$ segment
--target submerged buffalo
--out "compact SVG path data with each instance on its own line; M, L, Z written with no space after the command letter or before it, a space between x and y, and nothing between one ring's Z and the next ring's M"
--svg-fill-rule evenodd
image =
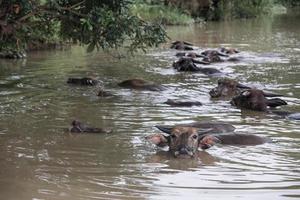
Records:
M185 41L175 41L174 43L173 41L170 48L172 49L181 50L186 50L186 51L190 50L194 50L193 46L192 48L193 44Z
M202 61L210 63L224 62L224 58L223 60L219 55L215 54L208 54L205 58L204 57Z
M279 98L275 98L269 99L266 98L268 95L261 90L257 89L249 89L242 92L238 95L232 98L231 102L230 103L235 106L239 108L250 109L248 110L264 111L268 111L268 107L275 107L285 105L287 105L287 102Z
M262 144L270 140L254 135L249 134L245 134L229 133L225 134L223 133L219 134L215 134L209 133L209 130L205 129L201 129L192 127L176 126L169 131L164 133L167 133L167 135L159 133L147 136L146 139L151 142L160 147L169 146L169 152L173 154L176 157L193 157L200 147L202 149L207 149L217 143L223 144L234 145L255 145Z
M221 48L221 50L220 51L216 50L207 50L201 53L201 55L205 56L202 61L212 63L228 61L232 62L236 62L240 60L239 58L235 57L229 57L229 55L233 54L234 50L233 49L229 49L225 50Z
M97 94L98 97L110 97L114 95L109 92L102 89L100 89Z
M197 101L177 101L169 99L165 102L163 103L171 106L184 107L200 106L202 105L202 103Z
M225 97L231 97L239 94L246 89L251 89L251 87L244 85L235 80L227 78L221 78L223 79L219 79L217 83L218 83L217 87L213 88L209 93L212 98Z
M69 128L69 131L72 133L105 133L107 134L112 132L112 130L108 129L98 128L90 127L77 120L73 120L71 124L71 128Z
M194 52L179 52L174 55L177 57L183 57L198 58L204 58L207 57L201 54L198 54Z
M241 92L252 89L251 88L251 87L240 83L237 81L233 79L227 78L223 78L219 79L217 83L218 83L217 87L213 88L209 93L212 98L227 97L238 96ZM279 94L262 91L263 95L266 97L278 97L283 96ZM272 103L277 100L275 99L266 99L267 103L268 106L272 107Z
M239 53L241 51L236 50L238 49L233 48L229 48L221 47L220 50L221 53L224 53L228 55Z
M271 110L271 113L284 117L288 119L295 120L300 120L300 112L283 111L281 111L283 110Z
M171 132L166 135L160 134L156 134L148 136L145 138L149 141L160 147L164 147L168 145L170 153L172 153L175 157L180 156L188 156L192 157L198 151L199 141L199 135L206 133L206 130L203 131L196 128L190 127L176 127L171 130Z
M263 91L255 89L252 89L244 91L237 96L233 97L231 101L231 104L238 107L239 108L244 109L248 109L258 111L266 112L271 114L275 114L289 119L300 120L300 113L287 111L278 110L270 109L278 106L287 105L287 103L283 100L279 98L276 98L268 99L265 97L266 95Z
M199 64L205 64L205 65L209 64L208 62L200 61L190 58L186 57L182 57L177 61L173 63L173 68L177 70L178 71L184 71L199 72L203 73L207 75L217 74L221 74L222 72L217 69L213 68L203 67L197 66L196 63Z
M215 144L232 145L256 145L263 144L267 142L271 142L272 141L268 138L262 137L256 135L250 134L233 133L229 134L207 134L200 136L199 141L199 147L202 149L207 149L215 145Z
M68 78L67 83L70 84L85 86L95 86L95 85L99 84L99 80L98 80L91 78L85 77L83 78Z
M201 53L201 54L207 57L212 56L220 56L227 57L229 56L225 53L223 53L217 50L206 50L202 52Z
M165 89L166 88L162 86L154 83L152 82L147 81L140 79L128 79L130 80L126 80L119 83L117 84L121 87L132 89L139 90L159 91L161 91Z

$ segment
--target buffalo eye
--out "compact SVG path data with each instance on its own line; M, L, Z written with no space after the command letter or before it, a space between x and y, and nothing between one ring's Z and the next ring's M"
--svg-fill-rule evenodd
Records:
M192 137L193 139L197 139L199 137L197 135L193 135Z
M176 135L172 134L171 136L170 134L171 138L175 139L176 137Z

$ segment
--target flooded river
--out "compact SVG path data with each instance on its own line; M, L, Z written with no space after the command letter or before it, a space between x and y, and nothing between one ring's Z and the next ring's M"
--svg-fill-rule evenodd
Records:
M151 50L146 54L120 60L111 55L100 53L87 54L82 47L73 47L69 50L31 53L27 60L12 61L0 60L0 199L10 200L23 199L69 200L82 199L236 199L300 199L300 122L254 112L243 112L231 106L228 101L210 99L208 92L216 85L217 77L211 77L198 73L181 73L174 71L171 66L176 59L174 51L168 49L169 43L158 49ZM204 26L176 27L168 28L169 36L174 40L187 40L202 48L213 48L224 46L239 48L244 59L240 62L213 65L230 77L259 88L285 95L284 99L289 103L282 109L300 112L300 15L282 15L268 19L240 20L231 22L209 23ZM199 152L199 156L194 159L176 159L161 151L144 139L147 135L159 132L154 125L170 125L195 121L211 121L232 123L239 131L268 137L277 142L254 146L215 146L208 150ZM168 88L162 92L133 91L119 88L116 83L129 78L141 78L159 83ZM67 77L93 76L102 81L101 85L115 96L107 98L96 97L97 88L71 86L66 84ZM78 119L96 127L113 128L113 133L107 135L87 134L75 135L66 131L73 119ZM171 107L162 103L169 99L201 101L203 106L186 108L182 107Z

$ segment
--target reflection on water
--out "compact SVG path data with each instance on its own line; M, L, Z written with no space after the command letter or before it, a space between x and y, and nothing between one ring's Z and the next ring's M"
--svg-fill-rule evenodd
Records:
M119 60L110 55L98 53L86 54L84 50L76 46L69 51L47 52L32 53L27 61L0 61L0 165L0 190L2 199L161 199L213 199L220 197L227 199L241 198L246 199L288 199L292 197L300 197L300 157L298 151L300 147L300 127L298 122L255 112L241 112L226 101L210 99L208 93L216 84L217 78L195 73L177 73L171 67L175 51L165 48L131 58ZM215 67L225 72L226 76L233 77L244 83L285 95L284 99L290 104L284 109L300 112L299 52L300 36L300 25L297 16L277 16L269 20L255 20L218 23L209 23L204 27L169 27L169 33L172 39L187 40L202 48L216 48L220 46L239 47L241 62L217 63ZM204 152L200 152L195 159L176 159L145 141L144 137L157 131L153 126L159 124L187 123L200 120L230 122L240 131L269 137L277 142L256 146L246 147L216 146ZM120 88L115 84L128 78L140 78L161 83L169 88L163 92L132 91ZM67 77L93 76L102 81L100 85L115 96L108 98L96 97L98 88L70 86L66 84ZM65 131L73 119L78 119L96 127L113 128L113 133L107 135L85 134L81 135L71 134ZM201 101L204 106L187 108L171 107L162 103L169 99Z

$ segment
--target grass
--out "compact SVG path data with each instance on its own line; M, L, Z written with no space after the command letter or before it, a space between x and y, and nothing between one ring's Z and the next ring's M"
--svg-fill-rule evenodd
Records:
M134 4L132 7L132 13L137 16L146 21L153 22L159 22L165 25L189 25L194 23L194 19L190 16L184 13L178 9L177 8L169 7L162 5L152 5L140 3L138 4Z

